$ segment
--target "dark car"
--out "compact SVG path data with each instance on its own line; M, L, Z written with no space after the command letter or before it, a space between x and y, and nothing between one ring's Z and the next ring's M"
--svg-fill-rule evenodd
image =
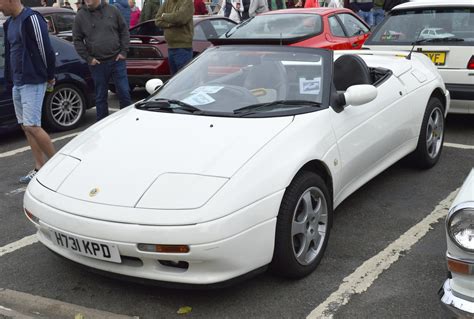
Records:
M72 28L76 14L73 10L64 8L46 7L34 7L31 9L38 11L46 20L48 24L48 30L50 33L67 40L72 42Z
M165 81L170 78L170 72L168 62L168 47L163 35L163 30L155 25L154 20L150 20L137 25L130 29L130 48L127 59L127 71L131 88L138 86L144 86L147 80L154 78L159 78ZM228 30L236 25L235 22L227 18L219 16L193 16L194 26L193 50L195 56L202 52L211 45L209 39L217 38ZM114 91L113 86L110 90Z
M76 128L79 124L87 109L94 105L94 84L87 63L79 57L71 43L55 36L50 36L51 42L56 54L56 84L53 92L46 94L43 106L43 125L51 129L61 131ZM13 105L11 90L6 88L4 72L5 67L4 48L4 34L3 27L0 28L0 131L10 130L18 127Z

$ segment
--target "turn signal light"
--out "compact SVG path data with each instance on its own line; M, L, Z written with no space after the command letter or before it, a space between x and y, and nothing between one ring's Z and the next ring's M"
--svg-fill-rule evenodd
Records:
M449 257L447 261L448 263L448 269L453 272L463 274L469 274L470 272L469 268L469 264L457 260L449 259Z
M472 56L469 61L467 66L467 70L468 69L474 70L474 56Z
M24 207L24 211L26 215L30 220L36 224L40 225L39 224L39 218L33 215L30 211L25 208Z
M138 244L137 247L140 251L150 252L169 253L188 253L190 250L189 246L185 245L166 245L146 244Z

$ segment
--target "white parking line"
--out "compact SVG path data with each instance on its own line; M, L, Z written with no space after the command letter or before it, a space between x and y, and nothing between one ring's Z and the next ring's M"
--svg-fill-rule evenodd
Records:
M446 141L443 145L447 147L463 149L474 149L474 146L472 145L468 145L453 143L446 143Z
M23 238L15 242L6 245L2 247L0 247L0 257L17 250L35 243L39 241L38 240L36 236L36 234L35 234Z
M25 186L23 187L21 187L12 191L5 193L6 196L12 196L25 192L27 187Z
M25 146L17 149L2 153L0 153L0 158L2 158L11 156L30 150L30 148L29 146ZM73 137L79 134L81 132L75 132L77 133L73 133L66 135L53 139L52 140L53 143L57 141Z
M449 208L459 189L453 192L445 199L440 202L430 214L421 221L406 232L382 251L373 257L366 261L351 274L343 279L343 283L339 286L338 290L334 292L322 303L307 316L307 319L326 318L332 318L335 313L342 306L348 303L353 295L365 292L384 271L400 258L401 253L410 250L412 246L425 236L432 228L431 226L447 215Z
M137 315L134 317L122 315L81 306L56 300L12 290L0 288L0 303L9 307L0 306L0 316L3 308L3 314L9 318L61 318L114 319L138 319Z

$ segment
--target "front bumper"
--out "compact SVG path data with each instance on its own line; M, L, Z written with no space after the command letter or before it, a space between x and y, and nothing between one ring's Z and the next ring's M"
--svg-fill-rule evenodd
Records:
M269 264L273 255L276 221L276 217L255 223L250 227L242 225L242 229L223 236L226 230L235 230L237 216L244 214L248 219L262 212L262 208L268 208L268 201L275 202L282 198L278 195L270 196L239 211L219 219L199 224L175 226L159 226L118 223L74 215L57 209L39 201L28 191L25 194L25 208L38 218L39 222L35 224L39 241L56 253L73 261L89 267L116 274L166 282L200 285L218 283L238 277ZM50 230L54 230L77 237L105 243L116 246L120 252L121 264L84 256L57 245L53 240ZM140 251L137 246L138 243L188 245L190 249L189 253L161 253ZM166 262L183 262L188 264L187 268L176 267Z
M451 287L451 281L453 280L448 278L440 289L438 294L443 305L447 310L462 318L470 318L474 317L474 300L470 300L467 296L460 295L453 291Z

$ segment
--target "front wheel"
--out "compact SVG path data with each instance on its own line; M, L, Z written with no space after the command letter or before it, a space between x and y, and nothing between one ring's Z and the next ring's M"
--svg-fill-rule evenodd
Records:
M305 171L298 174L287 189L282 200L277 220L274 254L270 267L274 273L291 278L300 278L312 273L321 260L328 242L332 221L332 203L327 186L322 178L314 173Z
M86 102L83 93L79 88L72 84L62 84L57 86L56 86L52 92L46 96L43 111L46 126L54 130L61 131L73 129L79 126L81 120L85 113L86 107Z
M443 103L437 97L432 97L428 102L423 119L416 150L411 155L412 162L417 166L421 168L431 168L437 163L441 155L443 145L445 124Z

